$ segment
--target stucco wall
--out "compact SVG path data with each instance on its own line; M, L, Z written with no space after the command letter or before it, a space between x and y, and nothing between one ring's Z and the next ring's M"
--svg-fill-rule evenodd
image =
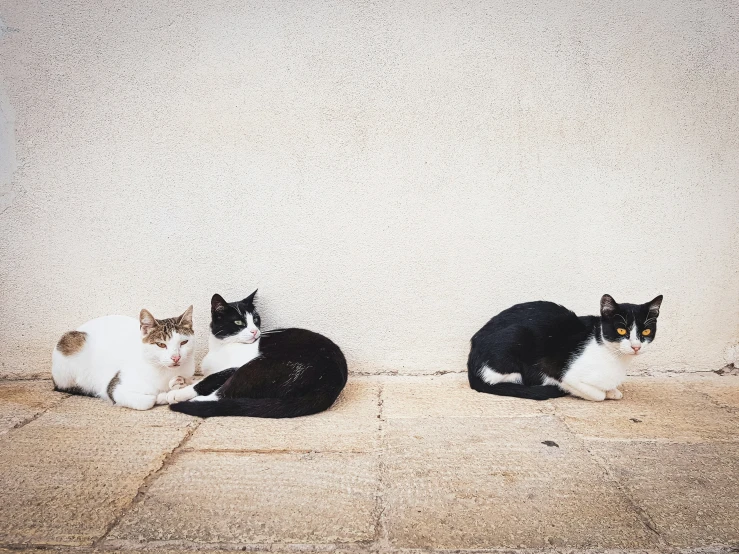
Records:
M645 302L660 292L665 295L657 341L635 368L659 371L716 369L724 365L724 350L739 338L739 32L739 4L734 1L611 2L311 1L274 2L206 1L97 2L0 0L0 148L0 376L45 372L57 335L95 316L112 313L136 315L142 306L167 317L195 303L200 355L204 354L209 298L216 290L232 300L257 288L266 327L297 325L324 332L344 348L354 372L464 371L469 338L489 317L515 302L552 299L583 313L594 313L604 291L623 301Z

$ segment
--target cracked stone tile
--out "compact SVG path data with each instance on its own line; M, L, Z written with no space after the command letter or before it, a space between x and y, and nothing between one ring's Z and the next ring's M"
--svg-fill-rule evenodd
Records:
M0 381L0 435L5 433L54 405L67 395L54 392L51 381L27 381Z
M376 498L378 484L377 457L369 454L344 454L332 453L310 454L267 454L193 451L181 453L147 491L144 499L109 534L110 545L134 541L192 541L198 543L289 543L312 544L353 543L372 540L375 536Z
M647 529L618 487L583 447L581 441L566 430L563 424L552 416L501 419L473 418L395 419L386 422L387 457L385 478L387 507L385 518L391 545L401 548L444 548L455 549L572 547L577 548L647 548L656 546L652 532Z
M739 443L729 442L671 444L640 442L611 442L589 441L589 448L606 462L616 478L625 486L635 503L647 512L660 534L670 545L678 547L704 547L712 545L728 545L739 546Z
M81 397L69 397L34 421L0 438L0 544L48 544L85 545L102 536L117 515L135 496L145 477L159 467L167 454L186 436L191 418L162 409L140 412L111 406L101 400Z
M739 414L733 414L712 402L701 389L700 382L668 378L632 378L622 386L624 399L616 401L590 402L574 398L562 398L556 405L556 413L563 418L572 431L585 437L609 439L691 441L739 439Z

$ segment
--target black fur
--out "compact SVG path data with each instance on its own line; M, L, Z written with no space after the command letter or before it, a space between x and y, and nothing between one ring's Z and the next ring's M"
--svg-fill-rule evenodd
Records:
M524 386L514 383L501 383L493 385L484 382L479 377L474 380L470 378L470 385L475 391L503 396L507 396L537 400L545 400L558 397L567 396L568 393L553 385L544 385Z
M273 418L288 418L314 414L328 409L334 402L346 384L348 374L346 360L339 347L329 339L317 333L303 329L289 328L262 333L259 342L259 356L239 368L232 368L210 375L195 386L195 391L200 395L216 394L218 401L191 401L170 405L172 410L202 417L225 416L239 416ZM240 333L244 328L233 323L236 318L243 319L245 310L252 314L255 324L259 325L258 315L254 307L255 292L245 300L224 306L225 301L218 295L213 296L211 330L216 337L226 337Z
M231 368L209 375L194 385L195 392L200 396L206 396L211 394L223 386L226 382L239 368Z
M258 328L261 326L261 320L254 303L255 297L257 290L244 299L238 302L228 303L218 294L213 295L211 302L211 311L212 317L210 328L213 335L218 338L222 338L237 334L244 329L243 323L245 323L244 318L246 313L250 313L253 317L254 323Z
M87 391L86 391L78 386L73 386L65 389L63 388L59 388L54 382L54 391L74 395L84 396L91 397L95 398L97 396Z
M617 330L620 326L629 329L636 321L638 336L642 342L651 342L656 334L656 320L662 300L662 295L643 305L617 304L610 295L604 295L601 301L601 316L579 316L562 306L551 302L541 301L518 304L496 315L472 337L468 363L468 377L471 388L480 392L538 400L559 397L568 394L555 385L544 385L544 376L560 381L573 358L578 355L587 341L594 337L599 344L605 341L616 342L622 339ZM522 383L501 383L490 385L481 379L480 374L485 366L501 374L521 373ZM650 328L650 336L641 335L645 328ZM644 322L649 319L649 323L645 327Z

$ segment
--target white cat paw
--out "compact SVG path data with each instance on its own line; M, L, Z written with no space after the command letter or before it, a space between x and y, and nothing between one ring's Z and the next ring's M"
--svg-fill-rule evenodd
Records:
M174 389L166 393L166 399L168 404L173 404L178 402L177 393L179 389Z
M620 390L616 389L613 389L606 391L606 398L609 399L615 400L619 400L623 398L623 394Z
M167 399L167 392L158 393L155 404L158 405L164 405L169 403Z
M169 389L171 390L175 390L180 389L188 385L185 378L180 376L179 376L170 380L169 385Z

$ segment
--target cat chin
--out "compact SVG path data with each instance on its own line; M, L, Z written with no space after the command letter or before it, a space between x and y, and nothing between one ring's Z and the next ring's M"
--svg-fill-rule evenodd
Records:
M242 337L239 335L234 335L222 338L212 335L213 338L222 344L253 344L259 341L261 337L261 333L254 338L250 338Z

